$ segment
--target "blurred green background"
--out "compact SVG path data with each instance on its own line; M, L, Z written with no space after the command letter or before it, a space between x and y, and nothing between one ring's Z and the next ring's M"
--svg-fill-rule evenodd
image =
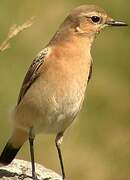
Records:
M129 91L130 85L130 32L129 27L126 28L109 28L104 30L98 37L94 44L91 52L94 60L93 76L87 89L87 95L81 112L78 119L66 133L64 137L64 142L62 146L67 176L73 180L130 180L130 95ZM22 24L29 18L36 15L36 21L33 26L15 37L11 42L11 48L0 54L0 128L0 150L1 152L11 132L10 120L9 115L11 111L15 106L21 83L30 63L37 53L48 43L60 24L66 16L70 9L76 6L87 3L91 3L95 4L95 1L91 0L57 0L53 1L41 0L34 1L30 0L24 0L20 1L16 0L1 0L0 5L0 43L6 38L9 29L12 24ZM36 137L35 146L36 161L44 165L49 168L53 169L57 172L60 172L59 162L54 144L54 136L40 135ZM96 4L100 5L102 7L113 17L120 20L123 20L130 24L130 2L127 0L96 0ZM18 158L29 160L30 159L28 142L27 141L20 151L17 157Z

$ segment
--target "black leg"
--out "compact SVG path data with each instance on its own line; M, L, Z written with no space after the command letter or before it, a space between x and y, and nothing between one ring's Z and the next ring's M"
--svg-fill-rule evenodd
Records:
M32 171L32 176L33 180L34 180L38 179L36 177L35 169L35 165L34 152L34 139L35 137L33 132L33 128L31 128L29 133L29 137L30 151L31 157Z
M60 165L61 167L63 180L65 180L65 173L63 161L62 155L60 147L61 144L63 139L63 133L58 133L55 140L56 146L57 149L60 162Z

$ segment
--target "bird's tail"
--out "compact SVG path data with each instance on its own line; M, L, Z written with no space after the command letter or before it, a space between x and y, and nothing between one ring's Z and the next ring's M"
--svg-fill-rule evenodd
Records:
M20 149L21 147L28 138L28 134L27 131L18 128L14 130L13 133L12 137L10 138L5 147L0 157L0 167L3 166L10 164L11 162L15 157L17 153Z

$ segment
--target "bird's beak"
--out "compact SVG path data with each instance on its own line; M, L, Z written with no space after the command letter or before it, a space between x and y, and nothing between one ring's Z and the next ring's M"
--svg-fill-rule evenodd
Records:
M107 20L105 24L111 26L128 26L128 24L124 23L126 22L112 20Z

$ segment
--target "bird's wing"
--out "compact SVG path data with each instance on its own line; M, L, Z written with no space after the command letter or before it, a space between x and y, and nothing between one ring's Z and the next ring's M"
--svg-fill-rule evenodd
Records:
M91 78L92 75L93 63L91 59L90 71L89 69L88 81L89 82Z
M49 51L49 47L46 48L41 51L40 52L33 61L29 68L29 69L26 75L22 84L22 87L21 87L17 103L18 105L22 99L27 91L30 87L33 82L39 77L39 71L38 71L40 67L45 61L45 60L48 56Z

